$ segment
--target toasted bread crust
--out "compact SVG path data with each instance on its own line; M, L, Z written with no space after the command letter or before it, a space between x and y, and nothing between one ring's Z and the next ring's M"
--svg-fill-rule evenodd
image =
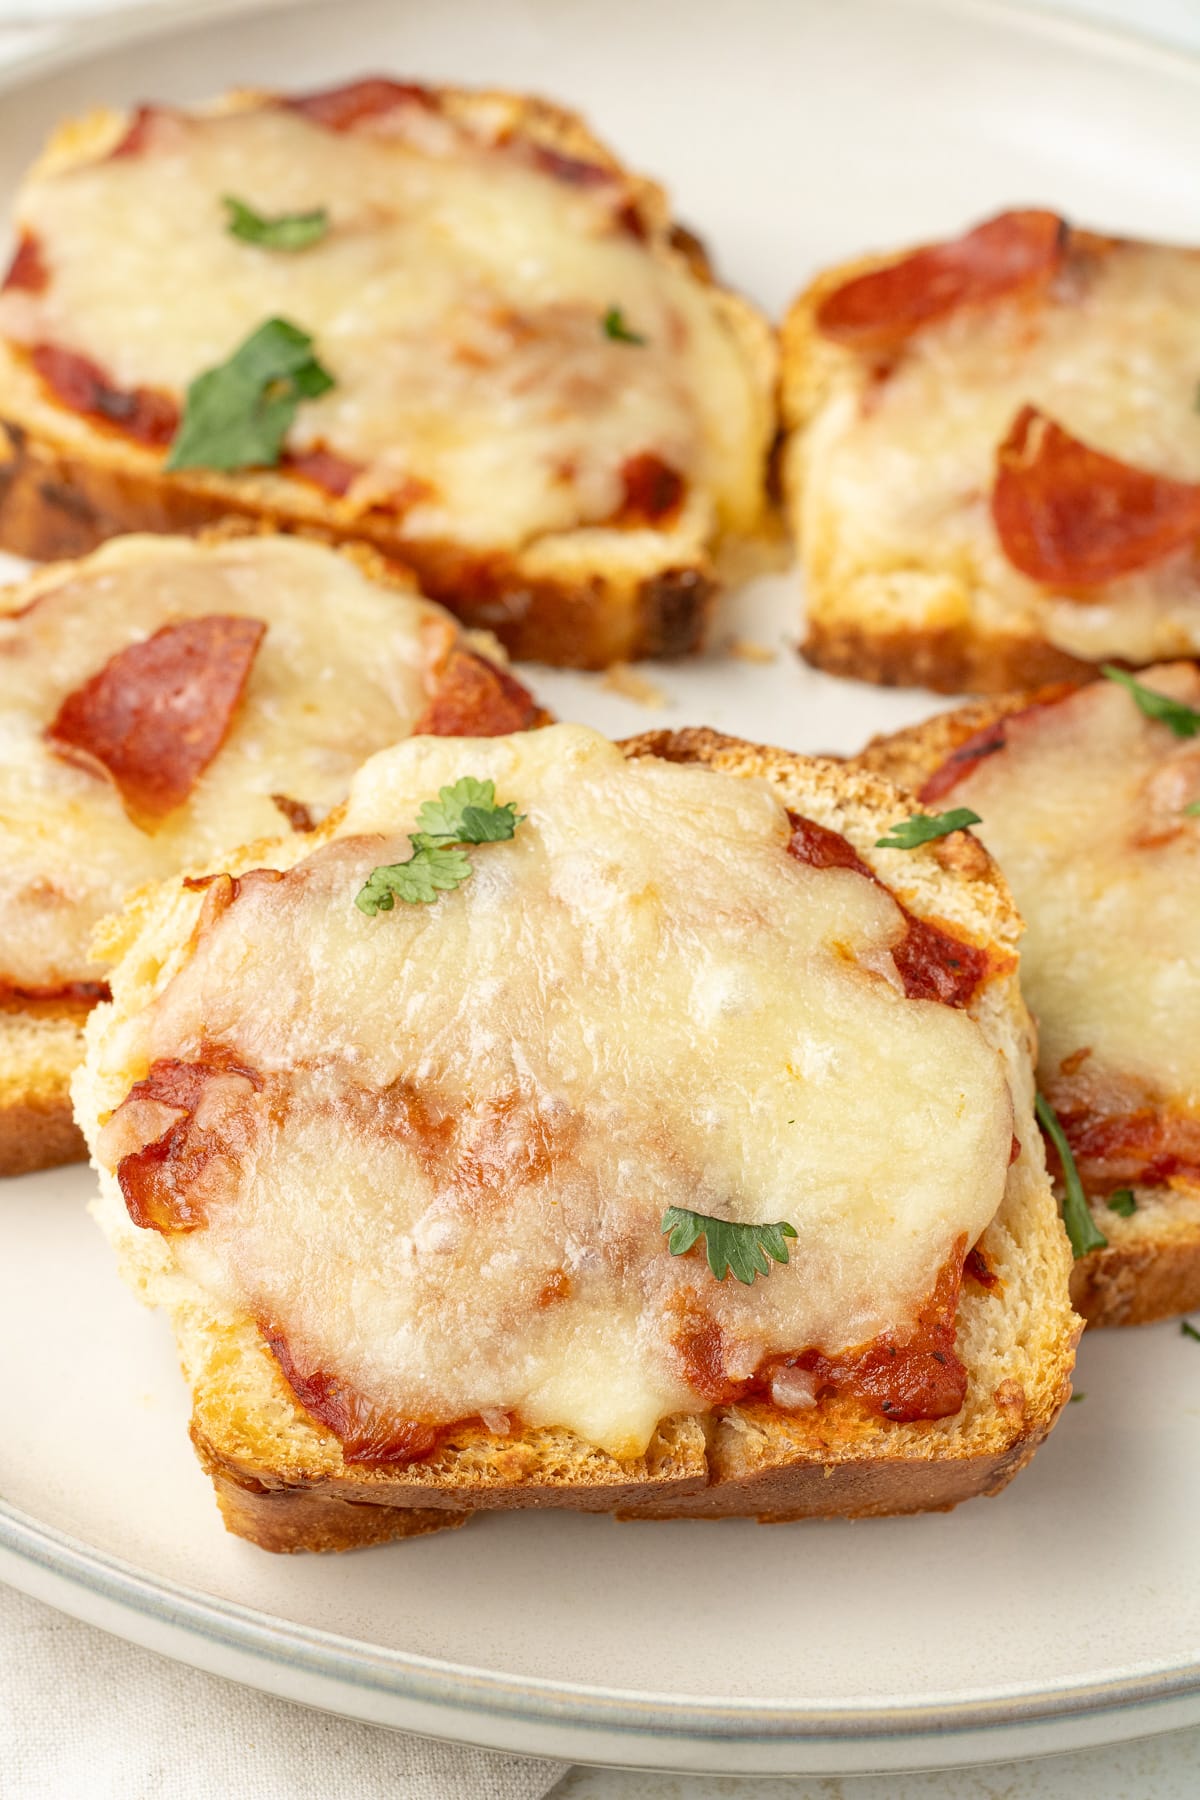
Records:
M588 528L594 547L581 550L570 532L512 551L478 549L406 538L402 520L356 507L282 471L263 471L232 478L200 471L165 474L161 455L65 411L47 398L28 370L0 344L0 548L40 561L84 554L111 536L127 532L194 533L226 517L245 517L282 531L302 529L337 543L363 541L413 573L426 593L471 626L493 631L512 656L563 666L602 668L619 661L680 657L701 648L718 587L713 558L718 542L703 542L695 526L636 533L640 545L631 551L629 532ZM575 113L537 97L445 87L435 91L448 116L509 133L557 153L612 170L626 182L660 253L710 289L723 323L741 347L749 379L760 390L765 419L774 409L777 340L766 320L742 297L717 285L701 240L671 221L666 195L657 184L628 170ZM127 116L109 113L64 125L52 140L39 166L58 170L108 150L122 135ZM268 96L242 89L216 104L217 111L255 105ZM762 531L769 530L764 442Z
M809 617L801 650L806 662L829 673L885 686L921 686L938 693L955 694L1037 686L1058 680L1085 679L1095 669L1044 640L959 626L927 631L872 631L863 625L829 616Z
M377 514L354 514L315 494L242 500L232 483L164 475L121 454L127 447L97 432L85 452L40 436L11 418L0 416L0 547L38 562L81 557L116 535L138 532L196 535L224 522L240 520L252 528L300 531L344 547L361 543L415 577L425 594L446 606L468 626L492 631L513 657L564 666L600 669L618 661L681 657L701 647L718 584L708 559L672 563L669 538L665 563L648 574L620 568L578 576L533 573L521 553L470 557L454 546L406 541L399 523Z
M1034 1453L1068 1396L1079 1322L1066 1303L1067 1249L1049 1199L1032 1119L1025 1018L1011 976L993 998L992 1026L1015 1062L1025 1150L1004 1204L983 1242L990 1263L1021 1295L1011 1319L1035 1313L1034 1325L1010 1323L1001 1294L967 1286L960 1303L960 1349L972 1374L967 1405L960 1417L906 1425L881 1422L846 1395L788 1414L760 1400L664 1420L644 1456L623 1462L560 1430L522 1428L500 1439L471 1422L450 1431L429 1457L400 1469L346 1462L337 1438L302 1409L252 1321L190 1307L175 1317L185 1371L193 1391L193 1442L217 1485L228 1527L269 1549L331 1548L406 1534L406 1513L415 1509L425 1531L483 1509L551 1506L637 1518L753 1516L768 1520L823 1516L864 1516L949 1508L974 1495L996 1492ZM651 755L766 779L787 795L802 771L807 802L860 833L898 815L904 801L893 785L875 776L700 730L646 733L621 745L628 757ZM941 843L906 861L906 897L990 942L1014 943L1019 925L1004 879L978 843L965 836L960 847ZM153 1276L134 1276L152 1291Z
M1146 1324L1200 1308L1200 1216L1170 1217L1169 1203L1144 1206L1146 1199L1161 1200L1162 1190L1136 1189L1140 1209L1126 1221L1098 1204L1094 1210L1099 1227L1109 1239L1107 1248L1091 1252L1074 1263L1071 1275L1071 1302L1090 1327ZM977 701L892 735L874 738L852 765L882 775L916 792L959 746L977 733L1036 702L1056 697L1056 689L1035 688Z
M50 1018L27 1012L0 1012L0 1177L19 1175L87 1159L87 1145L74 1119L69 1084L74 1069L82 1059L84 1047L81 1024L76 1018Z

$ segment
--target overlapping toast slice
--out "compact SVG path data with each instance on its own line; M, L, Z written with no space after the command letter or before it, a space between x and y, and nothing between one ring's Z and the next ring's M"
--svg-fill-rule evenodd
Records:
M523 656L584 667L691 650L699 643L711 603L718 547L756 536L764 522L766 461L774 431L775 338L750 305L715 284L698 243L672 224L663 191L625 169L576 116L540 100L374 79L302 96L241 92L197 112L166 106L94 115L60 129L17 198L18 247L0 297L0 418L9 442L0 476L0 545L37 558L76 554L118 531L188 531L229 513L368 542L415 571L425 591Z
M1200 1013L1200 916L1194 903L1200 860L1200 675L1191 662L1147 668L1132 685L1130 676L980 701L870 746L858 765L909 784L931 812L966 806L983 819L975 830L1002 865L1026 923L1022 983L1039 1028L1039 1081L1070 1147L1091 1213L1081 1212L1072 1288L1076 1306L1092 1324L1142 1323L1200 1306L1200 1121L1196 1021Z
M307 829L344 798L359 762L409 732L510 732L545 716L504 666L496 645L472 641L446 611L422 598L368 550L346 554L297 538L225 530L204 541L136 536L113 542L84 560L49 567L0 597L0 1172L21 1173L86 1155L70 1111L69 1078L82 1052L82 1018L108 990L88 945L92 929L130 888L208 861L223 847L284 828Z
M1200 254L1191 249L1100 237L1041 210L1003 213L955 240L906 253L869 257L824 273L795 302L784 325L782 381L788 511L801 548L807 596L807 658L835 674L950 691L1002 692L1078 675L1107 660L1140 666L1200 651L1200 419L1195 410L1194 320L1200 301Z
M631 1517L864 1515L941 1508L1002 1487L1044 1438L1067 1394L1078 1324L1067 1297L1069 1257L1034 1121L1030 1029L1017 981L1018 921L1002 878L969 835L910 852L875 845L912 802L881 779L701 731L653 734L618 747L578 726L483 741L412 739L365 764L345 806L310 837L256 844L197 878L147 889L103 929L114 1000L94 1013L74 1098L101 1177L98 1215L132 1284L172 1315L193 1400L192 1436L232 1529L271 1549L338 1548L456 1523L480 1508L559 1506Z

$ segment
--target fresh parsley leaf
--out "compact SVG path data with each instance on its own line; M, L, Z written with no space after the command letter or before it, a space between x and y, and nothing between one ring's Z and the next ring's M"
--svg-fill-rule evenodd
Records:
M354 900L358 908L370 916L393 909L396 898L410 904L431 903L439 891L451 891L467 880L472 872L470 860L463 849L437 843L418 834L413 840L413 852L409 859L400 863L376 867Z
M272 216L263 215L235 196L225 195L222 201L228 213L227 230L232 236L267 249L294 252L307 248L324 237L329 229L329 216L326 208L316 208L305 212L285 213Z
M438 891L453 891L470 877L473 865L462 846L510 840L524 817L515 812L515 803L496 804L494 783L465 776L453 785L440 788L438 800L422 803L418 818L420 829L411 835L412 855L401 863L377 866L355 898L356 907L370 916L393 909L396 898L411 904L432 903Z
M228 361L197 376L188 387L183 418L166 463L168 469L201 468L229 471L255 466L275 467L279 462L285 437L302 399L319 397L335 383L313 354L311 336L284 319L274 318L255 329Z
M1185 1336L1195 1341L1200 1342L1200 1331L1187 1320L1183 1320L1180 1327L1181 1335Z
M1141 711L1149 719L1166 724L1177 737L1190 738L1200 734L1200 712L1184 703L1147 687L1122 670L1107 664L1100 669L1103 676L1127 688Z
M787 1264L789 1257L786 1240L798 1236L795 1230L787 1221L771 1224L741 1224L725 1221L684 1208L670 1206L663 1215L661 1231L668 1236L668 1251L674 1256L690 1251L700 1237L705 1237L708 1266L718 1282L730 1271L744 1285L751 1285L756 1274L767 1275L770 1271L769 1257L779 1264Z
M887 835L876 840L876 847L912 849L960 830L982 822L979 815L967 808L958 808L947 812L933 815L915 814L891 827Z
M1036 1096L1036 1113L1043 1129L1057 1149L1063 1170L1065 1191L1062 1214L1074 1257L1078 1259L1090 1251L1108 1246L1108 1241L1096 1225L1086 1199L1071 1149L1053 1108L1039 1091Z
M497 807L493 781L464 777L453 785L440 789L438 802L425 802L421 808L418 821L421 828L430 837L475 844L511 839L523 816L517 815L514 802Z
M630 329L626 323L621 308L612 305L604 314L602 323L605 335L611 340L635 346L644 346L647 341L646 337Z
M1078 1403L1083 1402L1086 1398L1086 1393L1082 1392L1073 1392L1070 1397L1070 1403Z
M1200 799L1190 803L1184 809L1185 816L1200 816Z
M1137 1202L1132 1189L1122 1188L1113 1191L1109 1196L1107 1202L1108 1208L1119 1216L1126 1218L1131 1217L1137 1211Z

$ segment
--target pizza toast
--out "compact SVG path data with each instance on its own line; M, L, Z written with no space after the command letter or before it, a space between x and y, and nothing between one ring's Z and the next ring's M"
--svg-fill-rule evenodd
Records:
M722 547L755 543L769 516L764 476L774 428L775 336L750 304L716 284L698 241L672 223L662 189L625 169L576 116L539 99L370 78L314 95L238 92L204 110L157 107L94 114L60 128L17 197L17 248L0 297L0 546L37 559L80 554L116 532L188 532L231 514L367 543L414 571L424 591L474 626L493 630L514 656L587 667L696 649L711 607Z
M924 685L942 692L1002 692L1085 675L1104 661L1140 666L1200 651L1200 591L1194 547L1200 537L1200 419L1195 412L1192 322L1200 297L1200 255L1193 249L1100 236L1043 209L1002 213L958 238L903 254L871 256L825 272L794 302L783 327L784 487L804 570L807 620L804 655L823 670L885 684Z
M545 718L490 640L475 639L369 550L344 553L303 539L226 528L201 540L139 536L114 541L83 560L50 566L0 596L0 907L5 952L0 977L0 1174L22 1173L87 1155L70 1112L69 1077L82 1052L82 1019L107 990L88 949L91 929L133 886L178 871L265 830L309 828L344 797L359 761L416 727L430 733L509 731Z
M272 1550L344 1548L461 1523L480 1508L557 1506L635 1518L856 1516L943 1508L1001 1487L1037 1448L1067 1396L1078 1324L1067 1300L1068 1253L1033 1116L1031 1032L1017 982L1018 919L996 866L969 835L908 853L876 845L911 803L881 778L704 732L654 733L616 748L584 727L553 726L518 737L405 742L363 766L346 806L307 838L259 843L195 876L142 891L101 933L114 999L94 1012L74 1097L102 1182L97 1214L132 1285L171 1314L193 1400L192 1437L230 1529Z
M1040 1028L1039 1081L1087 1199L1072 1277L1074 1304L1092 1325L1141 1324L1200 1307L1200 1131L1187 1059L1194 1044L1200 949L1192 917L1196 862L1200 849L1200 762L1192 735L1200 725L1200 676L1191 662L1149 668L1137 676L1073 684L984 699L872 744L856 764L908 785L931 812L965 805L982 816L974 829L1001 862L1026 922L1022 985Z

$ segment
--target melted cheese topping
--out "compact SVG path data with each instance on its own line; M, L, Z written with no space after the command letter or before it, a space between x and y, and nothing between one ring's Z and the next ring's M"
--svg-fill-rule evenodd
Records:
M1031 402L1091 447L1145 470L1200 482L1200 416L1195 409L1200 253L1124 243L1094 260L1070 263L1043 306L1012 302L965 310L914 335L881 380L866 359L839 352L836 389L806 435L803 451L805 516L811 544L819 547L830 591L851 586L869 571L876 580L882 625L953 626L969 614L982 629L1030 631L1087 660L1122 655L1138 663L1200 650L1200 569L1188 552L1106 585L1084 603L1044 590L1007 563L989 515L996 452L1021 406Z
M1200 867L1200 819L1184 812L1200 795L1200 745L1144 718L1126 690L1102 680L1058 704L1009 721L1006 749L988 757L952 789L952 804L970 804L984 820L975 830L1002 865L1027 925L1021 956L1022 986L1039 1023L1041 1068L1054 1074L1068 1057L1090 1049L1086 1070L1128 1079L1157 1100L1200 1111L1200 912L1195 899ZM1200 674L1190 665L1146 669L1139 678L1146 686L1196 705L1200 700Z
M103 974L88 951L92 927L135 885L203 864L229 844L277 836L286 826L270 795L279 792L310 807L318 818L343 797L363 758L408 732L424 709L428 676L456 635L454 621L432 604L374 584L346 558L299 539L246 539L208 547L181 540L134 537L113 542L64 578L47 573L37 602L0 623L0 977L25 988L54 987ZM133 824L112 781L54 755L42 736L64 700L123 648L175 620L217 613L248 615L268 625L229 736L185 803L151 836Z
M349 497L364 504L402 502L410 537L514 549L533 537L611 518L623 504L622 462L650 452L689 478L708 526L750 527L761 509L762 466L771 428L768 403L714 293L673 259L628 233L615 217L624 185L571 186L518 152L498 149L414 103L387 115L385 128L332 133L279 106L212 116L160 115L142 152L33 176L18 199L18 225L35 234L51 277L46 292L0 294L0 332L22 345L48 340L92 357L122 390L144 385L180 398L195 375L222 362L267 318L282 315L309 333L337 386L301 409L287 442L294 451L321 445L366 468ZM297 255L265 250L230 236L221 197L233 193L266 215L325 207L332 225L323 241ZM645 346L610 340L601 322L614 305Z
M967 1012L902 996L888 952L905 930L892 895L851 871L808 867L788 854L788 815L767 783L647 759L632 763L591 730L562 726L504 740L414 740L374 759L359 775L335 838L277 882L253 881L194 934L197 897L181 894L154 945L143 939L115 974L116 1015L97 1018L91 1067L114 1106L154 1058L189 1058L215 1043L263 1076L259 1097L241 1080L213 1082L213 1107L228 1087L256 1121L239 1169L205 1195L206 1227L168 1240L178 1267L217 1301L280 1327L300 1368L331 1373L395 1416L437 1421L511 1410L528 1424L564 1426L619 1456L639 1453L664 1415L708 1408L677 1345L690 1326L719 1325L725 1371L747 1379L771 1351L847 1347L912 1318L958 1241L975 1242L1004 1193L1014 1110L999 1054ZM473 876L437 901L365 919L353 897L374 864L403 858L420 803L466 773L487 779L525 815L513 841L472 849ZM670 1256L660 1226L670 1204L736 1220L794 1224L791 1261L749 1287L714 1281L700 1255ZM130 1146L120 1112L98 1154L111 1167ZM148 951L167 966L147 992Z

